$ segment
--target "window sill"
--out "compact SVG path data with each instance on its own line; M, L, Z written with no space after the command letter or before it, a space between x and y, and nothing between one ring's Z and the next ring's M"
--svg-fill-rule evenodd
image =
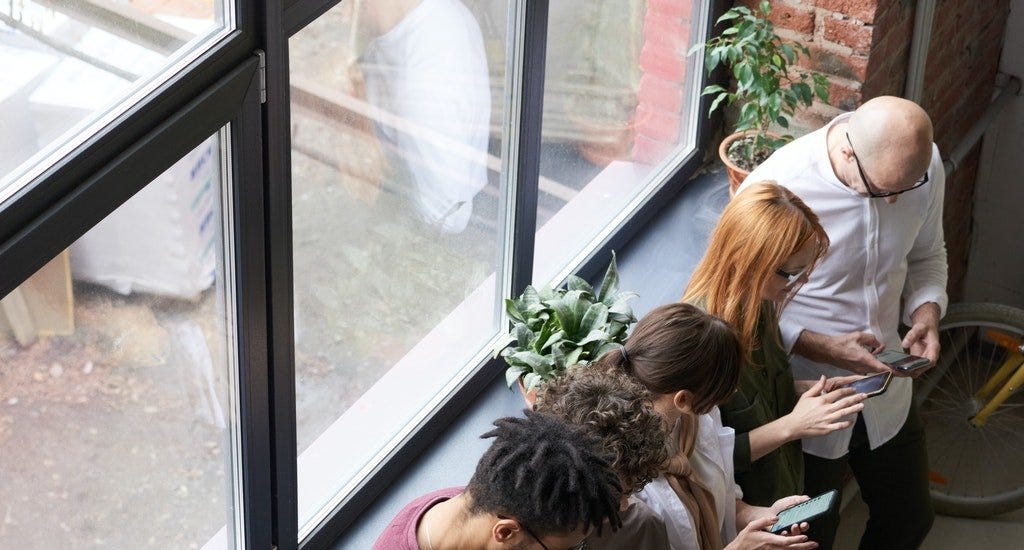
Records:
M619 253L619 266L622 288L639 291L640 297L632 304L638 316L663 303L678 300L689 277L704 251L708 237L728 199L726 176L719 166L712 171L697 177ZM497 377L436 441L361 515L359 520L334 544L334 548L370 548L381 531L407 502L426 492L444 487L464 485L472 475L477 460L490 443L479 438L497 417L522 414L523 401L518 392L505 387L503 377Z

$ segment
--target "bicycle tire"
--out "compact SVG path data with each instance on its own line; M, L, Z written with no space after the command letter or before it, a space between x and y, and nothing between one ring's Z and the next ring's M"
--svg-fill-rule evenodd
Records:
M930 490L936 513L977 519L1024 508L1024 450L1024 421L1024 393L1015 393L994 412L984 426L976 427L969 422L983 404L973 397L1009 353L1005 346L994 343L1003 335L1010 335L1018 342L1024 339L1024 310L998 304L966 303L950 306L939 327L941 350L938 365L914 381L914 394L924 422L929 455ZM957 455L955 464L947 458L952 455ZM997 479L989 485L986 477Z

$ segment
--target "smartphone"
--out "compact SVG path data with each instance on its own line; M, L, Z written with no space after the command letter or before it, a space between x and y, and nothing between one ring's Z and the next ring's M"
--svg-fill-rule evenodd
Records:
M897 351L886 350L875 356L879 361L886 364L892 368L904 372L909 372L929 364L929 360L923 357L916 356Z
M840 386L838 388L844 388L848 387L852 388L858 393L865 393L869 398L884 393L890 384L893 375L892 372L884 372L864 377L851 383Z
M838 490L833 490L781 511L778 515L779 521L768 530L776 534L788 529L793 525L811 521L827 513L838 504Z

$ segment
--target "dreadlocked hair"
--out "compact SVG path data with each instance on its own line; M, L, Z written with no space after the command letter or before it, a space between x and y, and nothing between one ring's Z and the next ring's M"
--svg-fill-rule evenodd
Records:
M622 370L593 365L571 367L566 373L543 385L536 399L535 410L553 414L570 423L582 426L601 440L604 450L612 456L612 464L622 482L624 492L631 494L638 491L660 474L669 457L667 447L668 430L662 417L653 407L653 394Z
M466 490L470 495L470 513L487 513L514 518L539 536L568 533L580 529L585 531L594 527L599 535L605 520L614 532L622 525L618 513L621 489L617 476L598 439L581 427L571 425L552 415L526 410L524 418L508 417L495 420L493 429L480 437L496 439L480 460Z

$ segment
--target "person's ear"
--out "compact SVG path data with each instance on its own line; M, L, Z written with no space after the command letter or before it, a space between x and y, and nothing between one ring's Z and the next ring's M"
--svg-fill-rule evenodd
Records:
M515 520L502 518L498 520L492 527L492 537L496 542L504 544L508 543L514 539L522 528L519 525Z
M693 403L695 402L694 395L688 390L678 390L673 396L673 404L679 411L685 414L693 414Z

